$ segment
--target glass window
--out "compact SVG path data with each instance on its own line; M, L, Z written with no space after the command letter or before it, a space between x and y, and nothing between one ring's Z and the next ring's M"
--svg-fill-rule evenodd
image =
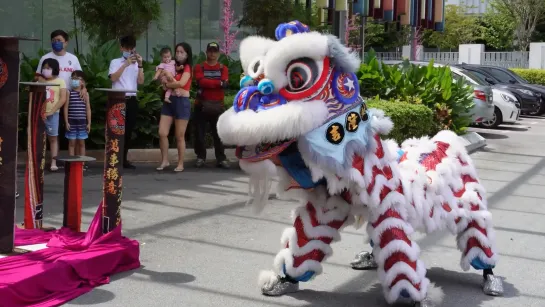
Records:
M486 76L481 73L478 72L474 70L469 71L467 70L462 73L464 74L476 84L481 85L489 85L489 83L485 80Z
M42 16L43 9L42 5L43 1L39 0L13 1L11 0L0 0L0 36L18 36L36 38L42 40L43 27ZM30 57L36 57L39 49L43 46L41 41L20 41L20 51ZM49 32L47 35L47 45L50 45L49 41Z
M193 55L198 55L200 51L201 23L200 19L202 0L194 0L192 1L182 1L181 4L177 4L176 15L176 37L175 39L176 43L187 42L192 47Z
M456 82L464 82L466 84L471 85L474 83L473 81L467 78L463 75L457 72L454 72L453 70L452 74L453 78Z
M480 79L481 79L487 83L489 84L490 83L486 81L487 76L478 71L472 70L471 73Z
M139 40L146 44L142 50L146 50L145 58L148 60L152 60L154 55L159 55L154 53L154 49L159 49L163 47L170 47L172 51L176 43L174 30L175 28L175 0L161 1L161 19L157 22L152 23L143 37Z
M510 80L513 79L508 73L502 71L502 70L491 68L485 67L487 68L483 68L484 70L489 72L494 78L498 80L502 83L509 83Z
M529 83L528 81L517 74L507 69L503 70L500 70L510 75L512 79L516 80L519 83L527 84ZM491 68L494 70L499 70L501 69L497 69Z

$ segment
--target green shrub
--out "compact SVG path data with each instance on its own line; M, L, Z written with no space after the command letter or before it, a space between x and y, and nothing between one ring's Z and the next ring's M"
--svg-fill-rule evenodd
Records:
M232 95L226 95L224 101L225 108L226 110L233 106L233 104L236 94Z
M532 69L514 68L509 69L527 81L532 84L536 84L545 86L545 69Z
M449 129L459 134L464 134L471 121L467 115L474 106L472 96L473 89L464 82L453 79L449 66L435 67L430 62L428 66L413 65L406 60L400 64L394 65L387 65L380 63L372 53L361 66L357 74L359 80L361 96L368 98L379 98L385 100L398 100L416 104L422 104L435 112L435 122L438 129Z
M434 112L429 108L423 105L413 104L405 102L377 100L370 100L366 101L368 108L374 108L383 110L386 116L390 117L395 126L387 137L395 140L400 143L409 138L416 137L420 137L430 135L434 135L437 131L437 127L435 123Z

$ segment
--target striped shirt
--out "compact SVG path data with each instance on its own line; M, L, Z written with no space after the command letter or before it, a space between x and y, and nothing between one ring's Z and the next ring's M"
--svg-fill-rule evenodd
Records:
M74 129L74 130L81 129L85 130L87 123L87 110L85 101L80 97L80 92L76 91L70 91L69 103L68 108L68 121L71 130Z

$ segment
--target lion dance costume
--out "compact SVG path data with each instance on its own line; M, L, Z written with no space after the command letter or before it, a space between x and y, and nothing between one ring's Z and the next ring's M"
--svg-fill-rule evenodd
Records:
M322 273L322 262L332 255L331 243L340 240L340 232L344 227L368 221L367 230L373 251L360 255L356 262L361 266L377 267L386 300L391 303L408 298L424 307L434 305L427 297L429 282L424 263L419 259L420 249L409 237L414 230L430 233L446 228L456 235L458 247L462 253L460 263L463 270L473 267L484 272L483 291L490 295L501 295L503 291L502 281L491 272L498 258L490 213L487 209L486 194L478 179L475 168L458 136L449 131L441 131L432 138L408 139L400 147L393 140L382 140L379 136L388 134L394 125L380 110L368 109L360 95L356 72L360 64L358 56L350 52L336 37L310 31L306 25L295 21L279 25L276 31L277 41L255 36L244 39L240 45L240 56L244 71L240 89L233 104L219 119L218 130L223 142L236 145L241 168L250 175L250 194L255 208L260 211L267 202L273 177L279 177L277 197L297 199L303 204L294 211L293 227L286 229L281 238L283 248L274 259L274 271L262 271L259 281L263 294L275 296L298 290L299 282L305 282Z

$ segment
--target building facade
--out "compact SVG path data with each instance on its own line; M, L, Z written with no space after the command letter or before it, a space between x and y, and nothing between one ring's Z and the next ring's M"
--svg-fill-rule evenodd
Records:
M36 38L42 40L38 42L21 42L21 49L27 56L36 56L41 47L46 50L50 50L50 34L53 30L62 29L71 34L69 52L77 48L81 54L89 51L90 43L83 32L75 30L72 5L72 0L21 0L17 1L9 0L0 0L0 36L20 36ZM177 42L187 41L193 48L195 54L204 50L208 42L220 40L223 36L223 31L220 26L222 14L222 0L163 0L161 4L163 14L162 19L159 23L152 24L137 44L137 50L147 58L151 57L154 48L161 46L174 46ZM237 17L242 16L242 0L232 0L232 9ZM77 19L75 26L79 27Z
M481 15L485 13L489 7L489 0L446 0L445 5L454 5L458 6L467 7L466 13L470 14Z

